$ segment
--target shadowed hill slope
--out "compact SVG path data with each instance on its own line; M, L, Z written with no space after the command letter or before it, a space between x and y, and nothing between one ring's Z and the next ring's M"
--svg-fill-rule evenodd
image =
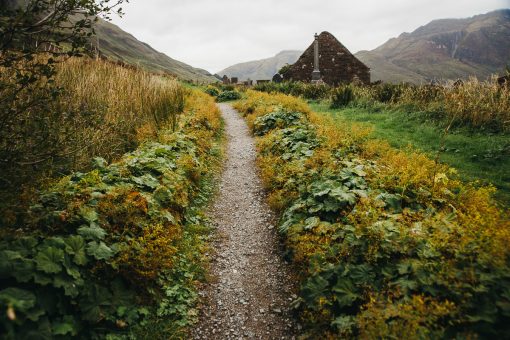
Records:
M164 54L157 51L146 43L140 41L130 34L124 31L117 26L103 20L99 20L95 28L101 54L111 59L121 61L130 64L140 66L154 72L169 73L175 75L181 79L202 82L213 82L218 80L205 70L195 68L184 63L171 58Z

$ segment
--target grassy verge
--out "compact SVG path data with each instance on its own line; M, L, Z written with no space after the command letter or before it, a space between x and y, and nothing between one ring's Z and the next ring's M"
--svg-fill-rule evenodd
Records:
M246 99L234 104L244 115L257 138L258 162L263 182L269 193L269 203L281 216L278 229L284 238L289 257L300 267L301 289L297 305L306 328L304 336L315 338L357 338L370 339L393 338L504 338L510 335L509 320L510 254L507 245L510 240L510 226L507 211L499 209L491 198L494 189L460 181L449 166L436 163L421 152L395 149L387 144L368 137L372 129L360 124L340 125L328 116L312 112L306 103L294 97L259 93L249 91Z
M160 126L156 140L143 142L135 151L125 154L119 161L109 164L102 158L95 158L93 170L84 173L75 172L43 190L32 204L26 220L11 219L11 223L4 226L0 243L0 306L5 312L0 317L0 333L4 339L69 337L98 338L162 338L185 337L184 328L194 319L195 285L202 275L202 256L208 231L207 224L201 209L211 190L211 176L220 164L222 126L219 113L212 99L198 90L187 93L185 111L174 124Z
M410 145L424 152L431 158L436 158L441 147L445 147L439 154L439 160L457 169L464 180L479 180L486 183L493 183L498 189L497 197L508 206L510 205L510 157L510 135L502 133L475 132L471 129L461 128L454 129L447 134L443 141L444 129L440 127L436 123L423 120L424 114L405 112L401 109L382 109L378 111L359 108L330 109L327 102L311 103L312 110L329 115L337 121L339 125L346 123L366 123L373 127L372 137L388 141L392 147L405 148Z
M335 107L343 107L348 105L360 107L379 107L396 108L404 106L413 107L416 111L433 112L437 120L448 121L455 120L455 125L500 132L504 131L508 132L510 128L510 87L499 86L495 77L487 81L479 81L473 78L461 84L448 83L441 85L433 85L418 86L407 84L394 85L390 84L383 84L368 86L362 86L351 84L333 88L326 85L318 86L311 84L289 82L277 83L266 83L255 86L256 90L269 93L282 93L302 97L309 100L316 100L323 99L330 100Z
M102 157L109 162L119 159L124 153L132 151L145 141L157 139L158 131L164 127L173 128L182 112L187 91L175 80L136 69L121 67L112 63L84 58L72 58L58 64L54 81L57 89L49 89L44 81L17 94L14 99L2 103L0 142L0 222L9 211L17 214L21 199L26 202L31 193L47 182L73 172L90 170L91 158ZM0 83L17 83L11 69L1 69ZM0 97L8 98L9 87L0 89Z

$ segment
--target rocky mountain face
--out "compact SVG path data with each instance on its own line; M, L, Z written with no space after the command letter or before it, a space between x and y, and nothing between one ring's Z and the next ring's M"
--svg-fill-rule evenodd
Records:
M303 52L304 51L286 50L288 51L283 51L270 58L237 64L216 73L221 76L226 75L230 78L233 77L237 77L242 81L250 79L253 80L270 80L281 68L287 64L291 64L295 63Z
M484 79L495 73L501 73L510 62L510 9L505 9L464 19L447 19L435 20L424 26L420 27L411 33L403 33L399 37L391 39L374 50L357 52L356 56L372 69L372 80L381 80L389 82L409 81L417 83L448 79L466 78L473 76Z

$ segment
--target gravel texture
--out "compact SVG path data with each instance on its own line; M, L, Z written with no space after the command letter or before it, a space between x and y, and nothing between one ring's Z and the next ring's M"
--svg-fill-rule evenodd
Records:
M209 214L216 229L213 243L214 253L211 257L210 280L201 290L202 304L199 317L199 321L191 332L194 339L293 339L296 326L290 307L291 302L296 298L290 265L283 260L282 253L274 222L274 216L265 202L264 194L255 163L256 152L253 138L249 132L245 122L229 104L219 104L226 124L226 133L228 137L228 145L225 165L218 194L212 206Z

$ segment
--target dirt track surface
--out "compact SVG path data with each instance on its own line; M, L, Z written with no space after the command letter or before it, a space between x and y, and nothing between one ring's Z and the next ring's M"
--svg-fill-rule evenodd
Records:
M273 215L265 202L263 189L257 172L255 161L256 153L254 141L245 122L229 104L220 104L225 123L228 142L225 165L218 194L210 210L210 216L216 229L213 244L214 252L211 256L210 281L200 293L203 302L198 322L192 331L193 339L292 339L296 328L291 313L289 305L296 297L290 268L282 258Z

